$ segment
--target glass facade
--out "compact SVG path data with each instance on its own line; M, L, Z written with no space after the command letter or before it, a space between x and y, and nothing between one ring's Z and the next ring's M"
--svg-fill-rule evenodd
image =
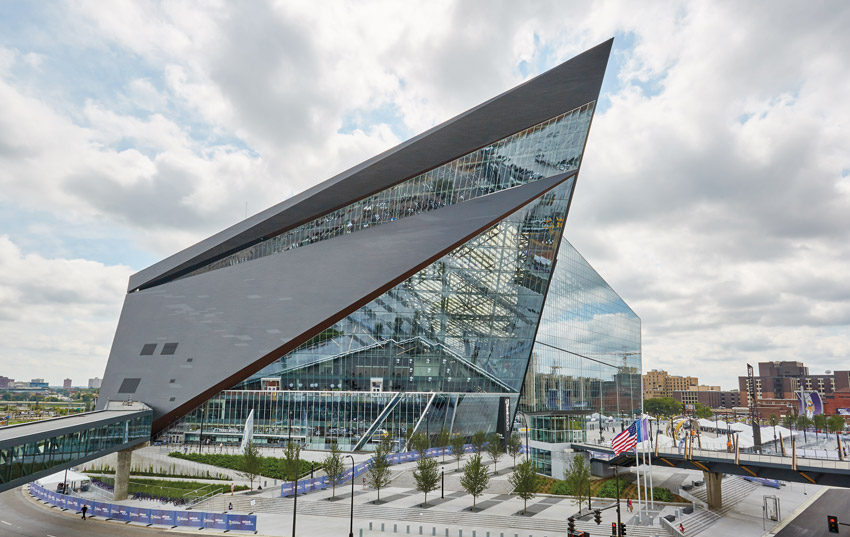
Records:
M641 393L641 320L566 239L559 250L558 260L534 347L529 372L525 379L524 397L520 407L527 412L558 411L582 411L627 417L639 411L642 406Z
M82 427L78 430L35 440L21 444L0 446L0 484L6 484L55 467L65 466L72 461L79 461L88 457L97 457L116 449L150 438L151 426L151 411L140 415L136 415L131 418L104 424L95 423L90 427Z
M189 273L187 277L315 243L331 238L466 201L488 194L568 171L578 169L595 104L589 103L581 107L546 121L429 171L274 237L265 240Z

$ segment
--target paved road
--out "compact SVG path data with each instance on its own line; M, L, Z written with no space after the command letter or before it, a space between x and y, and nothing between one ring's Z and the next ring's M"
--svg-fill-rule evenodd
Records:
M12 537L101 537L112 537L117 535L133 537L175 536L174 532L155 530L99 521L84 521L78 516L71 516L56 509L47 509L33 504L22 496L21 489L17 488L0 494L0 535Z
M776 534L776 537L825 537L836 534L828 532L827 515L834 515L845 523L850 523L850 513L847 512L850 505L850 490L836 488L828 490L803 512ZM850 526L841 525L839 529L839 535L850 535Z

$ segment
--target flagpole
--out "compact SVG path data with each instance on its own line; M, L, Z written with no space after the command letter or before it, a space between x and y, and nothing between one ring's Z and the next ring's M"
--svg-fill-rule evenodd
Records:
M637 466L637 485L638 499L639 511L640 513L641 497L641 484L640 478L641 474L640 455L640 441L642 437L642 423L638 419L636 430L636 437L637 442L635 446L635 454Z

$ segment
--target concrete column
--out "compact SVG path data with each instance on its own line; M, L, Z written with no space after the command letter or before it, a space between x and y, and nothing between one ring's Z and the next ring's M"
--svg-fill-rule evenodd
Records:
M117 460L114 485L113 500L123 500L127 498L128 494L128 490L133 448L120 451L116 453Z
M721 483L723 475L722 473L708 472L703 472L706 486L707 500L709 507L716 509L720 509L722 506Z

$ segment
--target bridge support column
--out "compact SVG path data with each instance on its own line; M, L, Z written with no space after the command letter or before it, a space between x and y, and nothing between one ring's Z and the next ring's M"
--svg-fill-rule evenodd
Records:
M128 489L132 457L133 448L129 448L116 453L117 459L115 474L113 500L125 500L128 496Z
M714 472L703 472L706 486L707 500L709 507L716 509L720 509L722 505L721 485L723 474Z

